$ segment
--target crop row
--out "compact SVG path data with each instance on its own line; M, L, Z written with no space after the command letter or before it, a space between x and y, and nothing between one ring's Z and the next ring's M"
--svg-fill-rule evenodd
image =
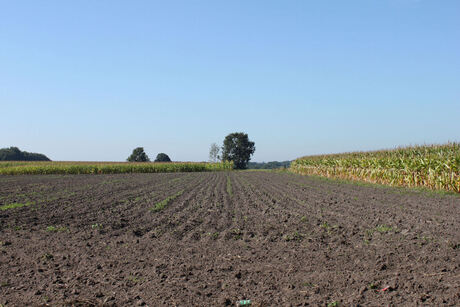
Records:
M418 187L426 187L432 189L460 192L460 143L450 143L441 145L435 145L417 146L370 152L357 152L341 154L310 156L303 157L296 160L291 164L291 170L297 173L345 179L358 180L397 186Z
M179 162L157 163L130 163L126 162L120 163L78 162L0 162L0 175L36 174L104 174L127 173L156 173L179 172L191 172L233 170L233 162L209 163Z

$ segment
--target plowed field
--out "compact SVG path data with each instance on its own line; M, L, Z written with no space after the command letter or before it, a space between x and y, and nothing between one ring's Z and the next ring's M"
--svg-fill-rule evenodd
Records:
M33 176L0 176L0 206L17 204L0 212L0 304L7 306L45 305L106 306L215 306L234 305L240 299L250 299L253 306L373 306L460 305L460 200L459 196L437 195L401 189L354 185L285 173L260 172L216 172L202 173Z

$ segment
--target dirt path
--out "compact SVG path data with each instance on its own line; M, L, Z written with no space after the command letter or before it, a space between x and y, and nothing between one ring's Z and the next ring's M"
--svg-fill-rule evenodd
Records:
M16 203L28 205L0 211L0 304L7 306L41 305L112 306L142 305L155 306L210 306L233 305L240 299L250 299L254 306L373 306L460 305L460 197L433 195L401 189L352 185L286 173L254 172L211 173L38 176L0 176L0 206Z

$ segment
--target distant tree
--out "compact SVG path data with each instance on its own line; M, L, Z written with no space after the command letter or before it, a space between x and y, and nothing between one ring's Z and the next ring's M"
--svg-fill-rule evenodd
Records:
M212 143L210 148L209 155L209 162L218 162L220 159L220 154L219 156L220 151L220 147L215 143Z
M288 168L290 167L291 161L280 161L282 162L276 161L273 161L269 162L249 162L248 164L248 168L251 169L271 169Z
M138 147L134 149L132 153L127 159L127 161L132 162L150 162L150 160L146 153L145 152L143 147Z
M0 161L50 161L50 159L44 155L43 154L35 153L30 153L25 151L21 151L18 147L9 147L11 148L6 148L0 149Z
M167 154L163 153L159 153L156 158L154 162L171 162L171 160Z
M222 152L222 159L228 161L233 161L235 169L246 169L251 156L255 151L255 143L250 141L247 134L243 133L231 133L225 137Z

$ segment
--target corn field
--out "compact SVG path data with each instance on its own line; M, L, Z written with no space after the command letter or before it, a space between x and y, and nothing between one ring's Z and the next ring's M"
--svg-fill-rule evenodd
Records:
M149 163L145 162L141 163L118 162L21 162L0 162L0 175L36 174L104 174L127 173L149 173L182 172L220 171L233 169L233 162L209 163L179 162L157 163Z
M424 187L436 190L454 191L460 193L460 143L447 143L449 144L405 147L394 149L369 152L356 152L340 154L309 156L299 158L292 163L290 168L292 172L309 175L317 175L327 177L363 181L395 186L418 187Z

